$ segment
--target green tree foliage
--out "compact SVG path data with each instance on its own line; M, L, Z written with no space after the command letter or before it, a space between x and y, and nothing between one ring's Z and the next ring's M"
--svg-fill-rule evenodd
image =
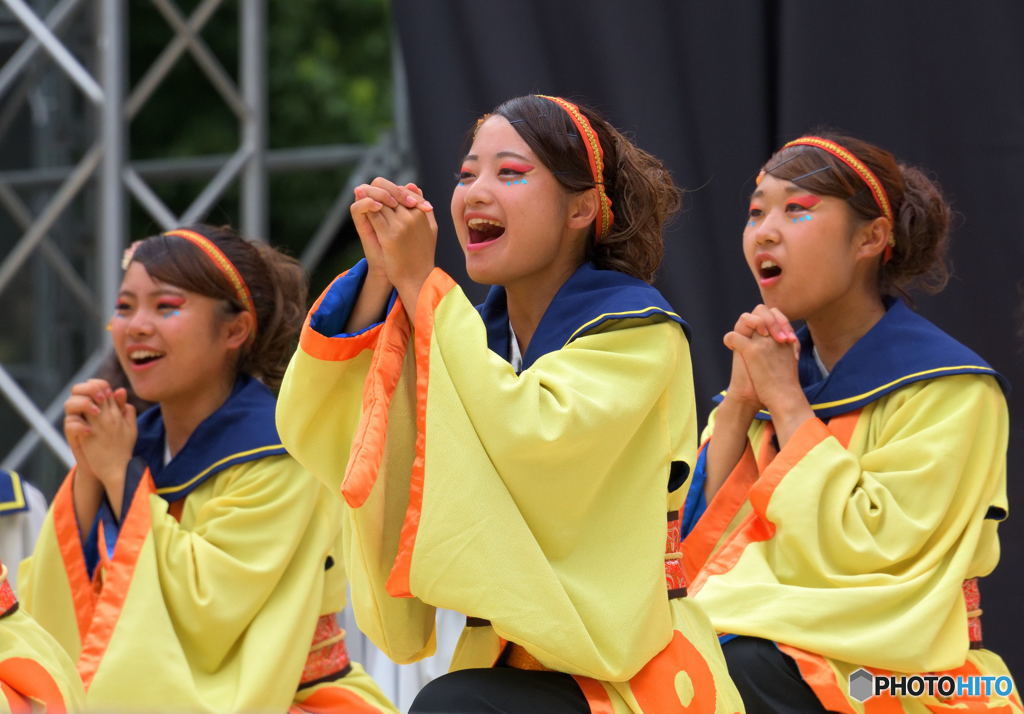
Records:
M267 74L269 149L349 143L373 143L392 123L391 34L388 0L270 0L267 4L268 49ZM239 142L239 122L192 57L185 54L131 124L131 151L133 160L233 153ZM274 174L270 181L270 241L297 254L309 240L347 178L351 166L340 169ZM130 4L130 85L135 86L172 37L169 26L153 5L140 2ZM229 0L211 18L200 34L228 74L238 82L240 32L239 3L245 0ZM153 187L173 212L183 212L206 183L203 179L163 182ZM238 191L233 187L206 218L214 223L238 223ZM132 207L132 235L148 235L158 228L138 206ZM198 2L179 2L183 13L190 13ZM347 253L345 241L338 240L332 250ZM325 270L339 261L328 258Z

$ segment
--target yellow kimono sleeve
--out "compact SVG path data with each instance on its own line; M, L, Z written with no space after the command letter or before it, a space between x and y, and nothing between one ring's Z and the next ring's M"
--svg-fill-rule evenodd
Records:
M348 314L346 301L338 298L333 306L328 301L347 288L342 275L328 287L312 307L301 334L299 346L286 372L278 400L277 417L278 432L287 449L333 492L346 491L345 499L360 506L358 514L347 513L343 542L345 567L349 572L353 609L362 632L394 661L411 662L434 653L434 608L414 599L391 597L383 588L398 546L399 528L383 529L384 522L400 523L408 501L408 490L397 480L384 478L382 489L372 489L379 475L392 472L404 475L406 485L412 462L415 436L415 375L411 355L405 356L410 330L400 301L393 306L384 322L356 335L326 336L310 325L314 315L330 311ZM332 322L344 324L344 314ZM359 521L358 529L350 521Z
M349 459L352 439L356 432L363 410L364 383L373 363L381 361L377 347L383 333L402 328L392 318L388 325L378 324L356 334L337 336L324 335L311 324L314 316L330 311L343 313L329 321L344 324L354 295L335 307L330 300L337 292L352 292L352 281L346 273L339 276L324 291L311 308L301 331L299 345L287 368L278 397L276 418L279 434L288 451L318 479L337 493ZM399 302L391 311L391 317L405 319L401 306ZM376 374L389 372L378 368Z
M500 637L521 644L549 668L603 680L624 681L632 676L670 641L672 626L664 573L667 483L672 460L692 460L694 436L692 385L686 385L686 404L672 404L666 397L675 379L689 380L688 352L683 332L673 323L664 322L588 334L541 358L519 376L507 362L488 349L483 323L470 303L446 274L436 269L421 292L414 327L417 404L416 456L408 483L409 505L387 590L397 596L413 595L425 602L489 620ZM680 445L679 433L691 435Z
M289 456L272 456L232 466L198 487L185 500L180 523L168 513L168 503L158 495L147 472L124 517L112 554L103 553L95 579L86 576L68 479L56 498L32 559L21 573L25 606L76 659L87 689L87 706L103 710L233 711L287 709L294 697L320 612L326 556L338 531L337 512L318 484Z
M0 712L18 712L33 711L60 712L81 710L84 699L82 684L74 665L59 644L23 611L21 611L7 580L7 568L0 563Z
M762 636L836 659L899 671L920 672L948 670L961 665L968 645L962 581L989 573L996 559L993 522L985 518L992 505L1005 511L1005 453L1008 430L1005 400L992 377L959 375L914 383L863 408L846 449L821 420L808 420L758 475L749 492L749 503L766 532L763 540L746 545L734 563L714 562L698 576L697 596L720 631ZM763 425L754 425L753 442L766 439Z

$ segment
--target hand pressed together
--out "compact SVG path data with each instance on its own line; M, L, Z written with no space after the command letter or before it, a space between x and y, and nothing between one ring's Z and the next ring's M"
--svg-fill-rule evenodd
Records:
M779 310L759 304L752 312L741 315L733 330L725 335L723 342L733 353L733 368L728 394L735 394L732 400L769 409L782 444L802 422L813 415L799 382L798 371L799 343L789 321Z
M423 199L421 190L412 183L403 187L379 177L369 184L363 184L355 189L356 200L350 209L369 267L366 285L384 283L397 289L409 315L414 314L416 302L421 286L434 267L437 227L432 205Z
M126 469L131 458L137 436L136 412L134 407L127 403L127 392L123 387L113 391L107 381L100 379L91 379L73 386L71 395L64 405L65 412L64 431L76 461L76 501L79 494L91 501L98 495L99 487L104 490L116 514L120 514Z

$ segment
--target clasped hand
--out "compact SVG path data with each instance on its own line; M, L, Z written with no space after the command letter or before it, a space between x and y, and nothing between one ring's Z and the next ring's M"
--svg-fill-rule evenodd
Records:
M785 315L778 310L761 304L739 317L732 331L726 334L723 341L733 353L732 372L726 398L745 404L756 411L764 407L775 414L795 404L806 401L799 383L797 364L800 346L794 331Z
M363 184L355 189L355 200L350 209L369 267L370 275L383 276L397 289L408 306L407 294L418 295L419 289L435 265L435 254L437 227L432 205L423 198L422 191L414 184L399 186L379 176L369 184Z
M100 379L91 379L73 386L70 397L64 403L64 433L77 463L77 477L85 479L95 479L102 484L108 495L116 495L119 502L123 488L126 469L131 458L137 436L136 410L127 400L127 392L123 387L113 391L107 381Z

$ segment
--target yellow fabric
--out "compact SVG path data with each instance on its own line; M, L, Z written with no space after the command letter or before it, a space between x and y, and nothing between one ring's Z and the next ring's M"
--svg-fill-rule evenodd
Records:
M53 638L20 607L18 610L0 619L0 662L15 659L29 659L39 664L50 676L61 692L66 709L70 712L82 710L84 694L80 679L73 663L67 654ZM7 698L0 693L0 712L10 711ZM0 586L6 581L7 568L0 564Z
M431 655L435 652L434 627L435 608L413 598L393 598L383 590L398 545L399 527L384 528L383 524L401 524L408 501L408 479L413 457L411 444L415 436L415 373L410 350L397 391L391 400L388 438L384 448L382 473L404 474L405 478L384 478L359 510L346 513L344 535L346 567L349 571L353 610L361 631L394 661L406 664ZM289 452L334 493L339 493L351 449L351 441L360 417L363 383L369 369L372 353L369 349L346 361L318 360L300 349L294 354L284 378L278 400L277 423L279 433ZM351 527L351 520L358 520L370 535Z
M708 577L695 597L719 631L766 638L825 656L846 676L860 666L910 673L936 672L961 667L968 655L966 616L961 587L963 580L989 574L998 562L997 521L984 518L990 507L1007 510L1005 456L1009 425L1005 400L993 377L974 375L956 375L910 384L864 407L847 449L813 420L806 423L764 471L783 468L784 474L768 500L766 514L777 530L770 539L749 544L730 571ZM970 654L985 667L981 674L1006 674L1000 658L982 650ZM755 421L748 434L754 454L761 453L766 422ZM713 418L703 438L713 437Z
M293 702L319 615L339 611L344 605L344 576L339 549L340 514L337 502L289 456L273 456L232 466L202 484L185 499L180 523L167 513L168 503L154 493L148 496L152 522L132 574L131 583L108 646L86 695L88 708L103 711L284 711ZM67 579L51 512L32 558L24 562L20 573L24 604L76 659L81 646ZM367 677L359 685L371 688L370 696L387 702ZM333 556L334 566L325 571L327 556ZM395 711L387 704L381 711Z
M493 626L466 628L451 668L491 667L503 639L519 643L548 668L604 681L616 712L641 711L627 682L670 642L674 626L695 644L714 672L720 712L742 711L708 620L691 601L667 599L664 568L667 510L679 507L685 489L666 493L671 461L694 462L696 430L688 345L677 323L652 322L585 335L540 358L521 374L488 348L482 320L460 289L452 288L433 312L427 397L424 495L410 571L411 598L392 598L384 587L395 557L407 503L415 433L415 367L412 342L391 404L383 466L373 491L361 508L345 510L353 602L361 630L394 659L407 662L432 653L434 606L489 620ZM278 431L290 452L336 492L341 484L369 361L368 351L350 360L322 361L300 351L291 363L278 403Z

